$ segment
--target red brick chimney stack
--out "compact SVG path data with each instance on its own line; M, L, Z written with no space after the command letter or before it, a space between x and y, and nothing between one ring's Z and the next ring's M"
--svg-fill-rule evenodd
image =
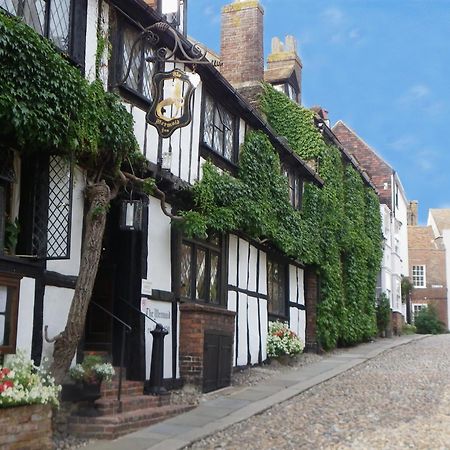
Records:
M221 72L230 83L252 102L264 77L263 29L263 22L264 10L257 0L235 0L234 2L226 6L222 10L221 51L221 60L223 64Z

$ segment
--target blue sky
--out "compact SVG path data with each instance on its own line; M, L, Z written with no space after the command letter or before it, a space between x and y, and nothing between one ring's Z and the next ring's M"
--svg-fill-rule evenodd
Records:
M320 105L329 110L331 123L341 119L352 128L390 164L399 174L409 200L419 200L420 223L425 223L429 208L450 207L450 0L260 0L265 10L265 54L269 53L271 37L276 36L281 38L290 33L297 38L303 66L303 85L302 100L305 107ZM221 0L189 0L188 33L214 50L220 51L220 8L232 1Z

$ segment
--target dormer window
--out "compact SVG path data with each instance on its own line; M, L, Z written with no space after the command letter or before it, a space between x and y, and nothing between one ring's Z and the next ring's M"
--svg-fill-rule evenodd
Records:
M288 96L289 99L293 101L298 103L298 94L294 88L290 83L284 83L280 84L274 84L273 87L280 92L281 92Z
M161 13L165 16L167 22L174 28L178 30L182 34L186 35L186 6L187 0L160 0L160 9Z
M235 134L236 121L235 117L207 93L205 93L203 113L203 142L207 147L227 160L233 162L235 161Z

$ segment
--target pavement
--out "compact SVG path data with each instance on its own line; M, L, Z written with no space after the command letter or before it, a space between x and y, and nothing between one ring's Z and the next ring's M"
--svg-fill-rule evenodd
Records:
M238 386L224 389L222 395L217 396L213 399L202 402L199 406L191 411L111 441L95 441L84 448L88 450L172 450L181 449L197 441L237 423L243 421L293 397L315 386L339 375L356 366L374 358L387 350L400 346L419 339L423 339L427 335L409 335L387 339L380 339L374 342L364 344L333 354L317 362L297 368L293 368L255 385L246 387Z

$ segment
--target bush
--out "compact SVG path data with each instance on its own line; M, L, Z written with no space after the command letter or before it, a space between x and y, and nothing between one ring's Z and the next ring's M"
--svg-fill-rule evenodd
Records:
M287 324L286 324L277 321L269 323L269 334L267 340L267 355L270 357L278 357L284 355L288 355L293 356L303 351L304 344L293 331L289 329Z
M444 322L440 321L438 317L438 313L436 309L432 304L428 306L423 308L415 315L414 323L417 329L417 333L422 334L438 334L443 333L446 331Z
M390 321L391 314L390 303L388 298L386 294L382 293L379 298L377 304L376 309L377 327L380 334L384 332L388 326Z
M415 334L417 331L416 325L405 323L402 328L402 334L408 335Z
M57 406L61 386L55 384L54 380L42 366L37 368L32 361L26 358L24 353L19 351L16 355L8 359L8 365L0 368L0 408L22 405L39 404L48 404Z

